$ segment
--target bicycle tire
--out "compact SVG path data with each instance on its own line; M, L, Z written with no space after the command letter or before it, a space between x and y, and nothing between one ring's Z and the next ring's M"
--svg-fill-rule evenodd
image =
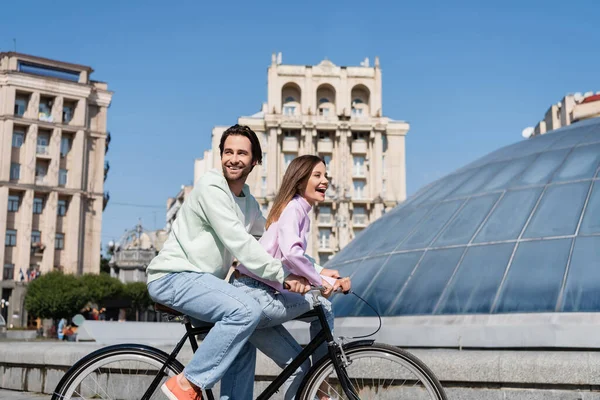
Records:
M90 374L111 362L145 362L158 368L167 363L169 355L161 350L148 346L136 344L121 344L102 348L85 356L71 367L65 374L59 382L52 396L51 400L58 400L71 399L73 394L86 378ZM178 374L185 368L179 361L174 360L167 364L166 372L171 376ZM146 371L147 375L150 379L154 377ZM143 390L142 393L138 393L140 399L143 394ZM155 393L160 391L159 386ZM99 398L96 396L89 396L93 398ZM108 390L103 392L108 394Z
M441 384L435 375L422 361L412 354L399 348L385 344L377 343L363 343L349 343L344 346L344 352L349 361L355 362L368 354L386 361L394 361L420 378L423 387L414 385L406 388L406 398L428 398L436 400L448 400ZM329 357L325 357L309 370L298 391L299 395L298 400L314 400L318 387L328 378L327 373L334 370L332 361ZM402 399L402 385L393 385L395 381L401 381L404 377L384 378L383 382L384 386L383 391L379 387L375 390L368 384L375 381L377 373L381 374L381 368L377 368L377 364L371 364L369 372L364 372L367 376L360 378L346 378L350 380L355 379L367 384L362 393L368 392L367 398L397 398ZM389 391L385 391L385 382L390 378L390 385L388 389L393 388ZM416 390L420 390L420 397L414 395ZM340 389L335 393L340 396ZM346 399L346 395L342 393L344 397L338 398ZM377 394L381 397L371 397ZM386 373L392 374L391 370ZM394 369L394 373L399 371ZM405 383L409 379L404 379Z

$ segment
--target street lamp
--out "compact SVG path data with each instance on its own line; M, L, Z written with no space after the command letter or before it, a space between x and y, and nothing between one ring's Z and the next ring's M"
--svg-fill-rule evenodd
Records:
M2 299L0 301L0 308L4 308L9 306L9 304L10 304L8 300Z

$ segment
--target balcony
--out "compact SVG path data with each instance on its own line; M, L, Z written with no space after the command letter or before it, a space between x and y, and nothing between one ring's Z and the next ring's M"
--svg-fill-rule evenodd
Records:
M319 240L319 250L327 250L331 249L330 245L331 241L329 237L320 237Z
M366 177L366 167L365 169L364 165L358 166L355 165L353 168L352 177L354 178L365 179Z
M368 218L366 214L358 214L353 216L353 225L356 226L366 226L368 223Z
M368 144L366 140L353 140L352 143L351 150L353 154L367 154L368 150Z
M317 152L320 153L333 153L333 141L331 140L318 140L317 145Z
M333 222L332 215L333 214L328 214L319 214L318 217L318 224L321 225L328 226L332 225L332 220Z
M39 156L48 156L50 155L50 151L48 150L48 146L44 144L38 144L35 153Z
M299 139L296 137L285 137L282 142L282 151L285 152L289 152L294 153L298 152L299 148Z

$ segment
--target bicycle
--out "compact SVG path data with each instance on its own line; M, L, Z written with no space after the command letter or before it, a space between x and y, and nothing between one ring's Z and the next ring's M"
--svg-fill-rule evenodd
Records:
M328 354L316 362L307 373L299 389L296 399L311 400L317 399L322 384L326 385L331 398L352 400L385 398L406 399L426 399L447 400L446 395L439 381L430 369L415 356L406 351L390 345L377 343L372 340L361 340L344 343L344 337L339 342L335 340L325 318L325 314L318 298L319 290L315 288L312 292L314 303L313 310L295 319L318 318L321 324L321 331L279 375L258 395L257 400L266 400L275 394L291 374L323 343L327 343ZM175 358L188 339L194 353L198 347L197 336L207 334L213 325L193 327L188 316L157 303L155 309L167 314L171 320L179 317L185 326L186 332L170 354L149 346L138 344L122 344L105 347L87 355L70 368L59 382L52 396L52 400L67 399L139 399L146 400L163 396L159 388L166 379L183 371L184 366ZM214 400L212 390L205 390L204 398ZM148 364L145 369L133 368L143 363ZM105 382L107 387L100 388Z

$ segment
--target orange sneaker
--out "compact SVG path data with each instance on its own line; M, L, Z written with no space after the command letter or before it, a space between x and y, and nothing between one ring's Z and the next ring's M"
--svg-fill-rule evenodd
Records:
M197 390L193 387L187 390L182 389L180 385L178 380L179 376L173 376L164 383L161 387L162 392L171 400L202 400L202 395L201 391Z

